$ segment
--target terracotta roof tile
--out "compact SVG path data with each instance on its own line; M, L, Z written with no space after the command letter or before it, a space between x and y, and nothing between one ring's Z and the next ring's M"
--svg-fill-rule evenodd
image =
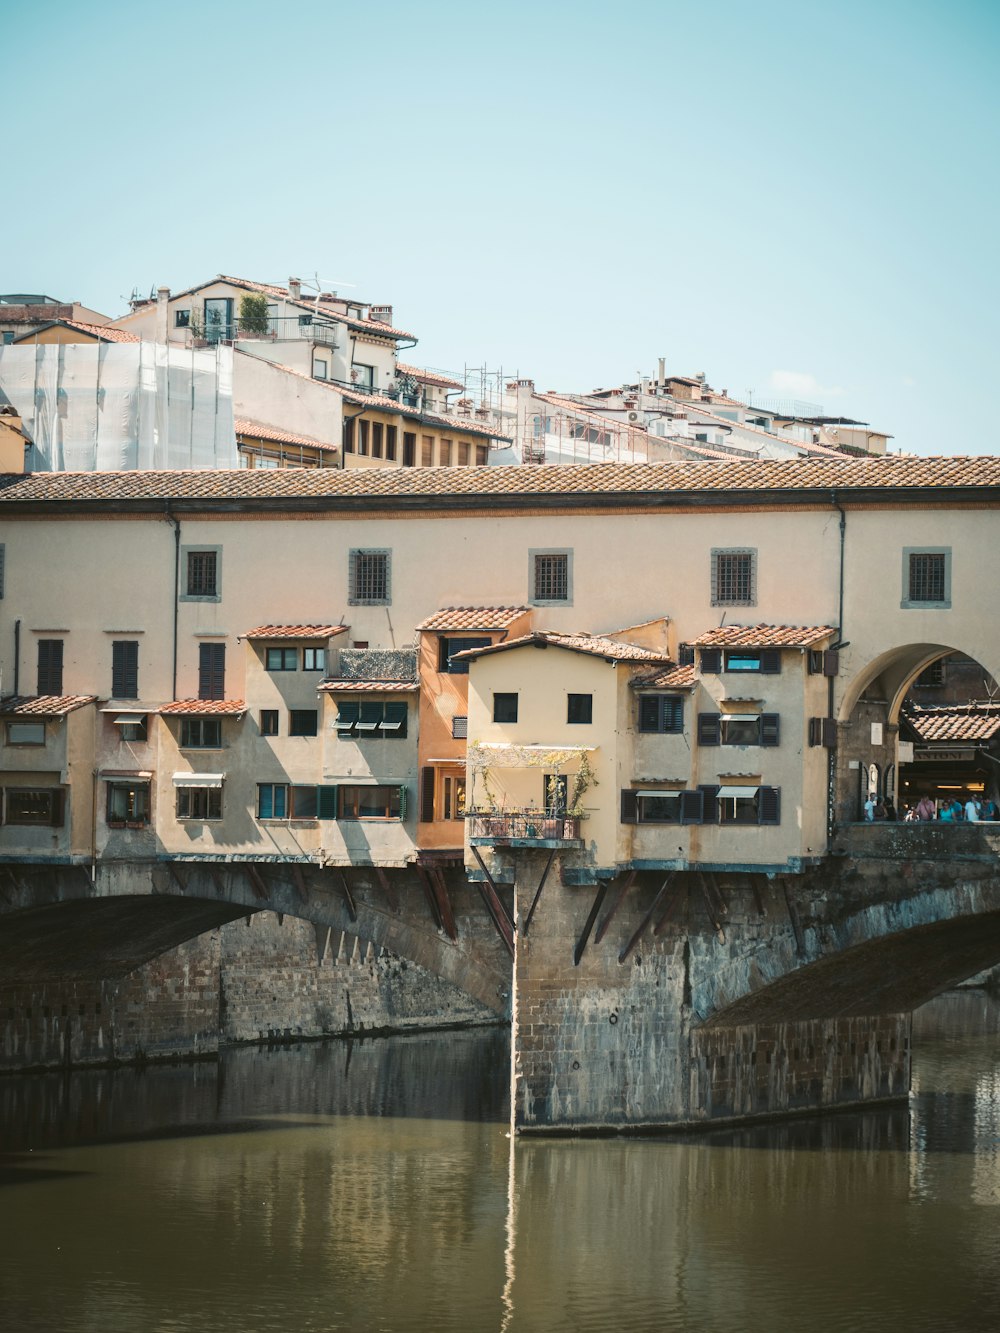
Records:
M27 716L50 717L63 716L83 706L96 702L96 696L8 696L0 701L0 715L9 716Z
M343 625L318 623L305 625L266 625L257 627L245 633L242 637L248 640L293 640L329 639L346 631L348 627Z
M916 457L893 455L809 460L802 459L711 462L612 463L468 468L186 470L11 474L0 476L0 504L87 501L240 500L357 499L363 504L396 499L421 503L429 496L489 502L495 498L612 496L617 505L635 497L667 497L687 502L687 496L719 495L727 503L735 496L779 495L829 504L832 490L848 500L852 491L907 499L920 492L934 493L992 489L1000 500L1000 456Z
M653 663L667 663L669 658L655 651L597 635L559 633L551 631L539 631L508 640L488 647L467 650L453 655L458 660L472 659L524 646L533 646L539 648L556 647L618 661L631 661Z
M359 692L376 693L417 692L420 684L416 681L394 680L364 680L352 678L330 678L323 681L318 687L320 691L334 694Z
M160 707L159 712L161 716L202 716L207 715L240 717L247 711L245 700L211 700L187 699L171 702Z
M396 366L398 372L409 376L423 383L459 390L465 387L462 382L429 370L426 370L397 361Z
M304 446L321 451L336 453L340 451L336 445L319 441L311 437L294 433L286 430L249 419L236 417L233 423L237 435L241 434L268 441Z
M672 664L660 671L634 676L630 683L633 688L670 688L677 689L694 687L697 680L694 667L690 665L682 666Z
M46 323L43 328L64 326L92 336L100 341L123 343L137 343L141 341L139 336L126 330L69 319L57 319ZM14 343L30 342L40 330L35 330L14 339Z
M923 707L916 705L907 705L903 712L903 716L922 742L987 742L993 740L1000 732L1000 705L979 703L962 706Z
M444 608L417 626L417 630L441 632L447 631L470 630L497 631L506 629L524 615L529 614L529 609L522 607L452 607Z
M821 642L835 633L834 628L828 626L808 627L794 627L759 624L754 626L742 626L730 625L711 630L690 641L693 647L809 647Z

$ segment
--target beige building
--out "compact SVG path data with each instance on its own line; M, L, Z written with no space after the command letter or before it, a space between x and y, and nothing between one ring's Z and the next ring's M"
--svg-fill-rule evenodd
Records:
M507 846L561 847L567 879L584 881L630 868L753 868L788 874L826 854L830 822L858 818L862 793L899 790L898 718L911 683L932 663L960 652L997 678L1000 646L980 564L997 531L1000 459L873 459L368 472L364 477L338 470L11 475L2 479L0 858L88 862L101 856L392 865L463 855L472 873L507 874Z

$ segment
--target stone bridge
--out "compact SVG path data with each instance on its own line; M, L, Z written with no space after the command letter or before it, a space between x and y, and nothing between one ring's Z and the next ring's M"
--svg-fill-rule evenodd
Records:
M512 850L514 890L468 881L462 868L330 868L284 863L134 862L81 867L0 867L0 976L6 981L122 975L182 941L230 920L264 910L313 922L320 948L326 930L346 931L428 969L511 1021L515 1055L514 1118L522 1132L642 1131L820 1110L905 1098L910 1084L910 1011L937 993L1000 961L1000 826L931 825L845 825L823 864L799 875L641 871L589 889L564 883L556 862L544 876L549 854L524 848Z

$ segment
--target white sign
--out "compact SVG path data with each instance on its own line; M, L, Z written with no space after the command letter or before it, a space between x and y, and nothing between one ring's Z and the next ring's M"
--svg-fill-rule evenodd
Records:
M873 722L871 725L871 742L872 746L881 746L883 743L883 724L879 722Z

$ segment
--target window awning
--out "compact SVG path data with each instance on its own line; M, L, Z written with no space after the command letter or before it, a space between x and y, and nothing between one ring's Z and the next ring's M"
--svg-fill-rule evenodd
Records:
M198 787L221 788L226 777L224 773L175 772L172 779L174 787Z
M477 747L481 750L485 750L501 752L528 752L547 753L551 752L580 753L593 753L600 747L591 746L555 743L551 744L528 744L479 742Z
M660 789L637 790L634 794L637 798L642 797L647 798L668 797L672 796L679 797L682 793L680 789Z
M761 714L757 712L725 712L721 714L722 721L726 722L739 721L760 721Z
M99 771L98 776L101 780L132 781L144 781L151 780L154 776L153 771L143 770L139 771L133 770L111 770L105 769Z
M146 720L146 713L121 713L113 717L113 721L115 725L140 725Z
M756 796L759 789L757 785L751 786L721 786L716 794L718 799L741 799L752 798Z

